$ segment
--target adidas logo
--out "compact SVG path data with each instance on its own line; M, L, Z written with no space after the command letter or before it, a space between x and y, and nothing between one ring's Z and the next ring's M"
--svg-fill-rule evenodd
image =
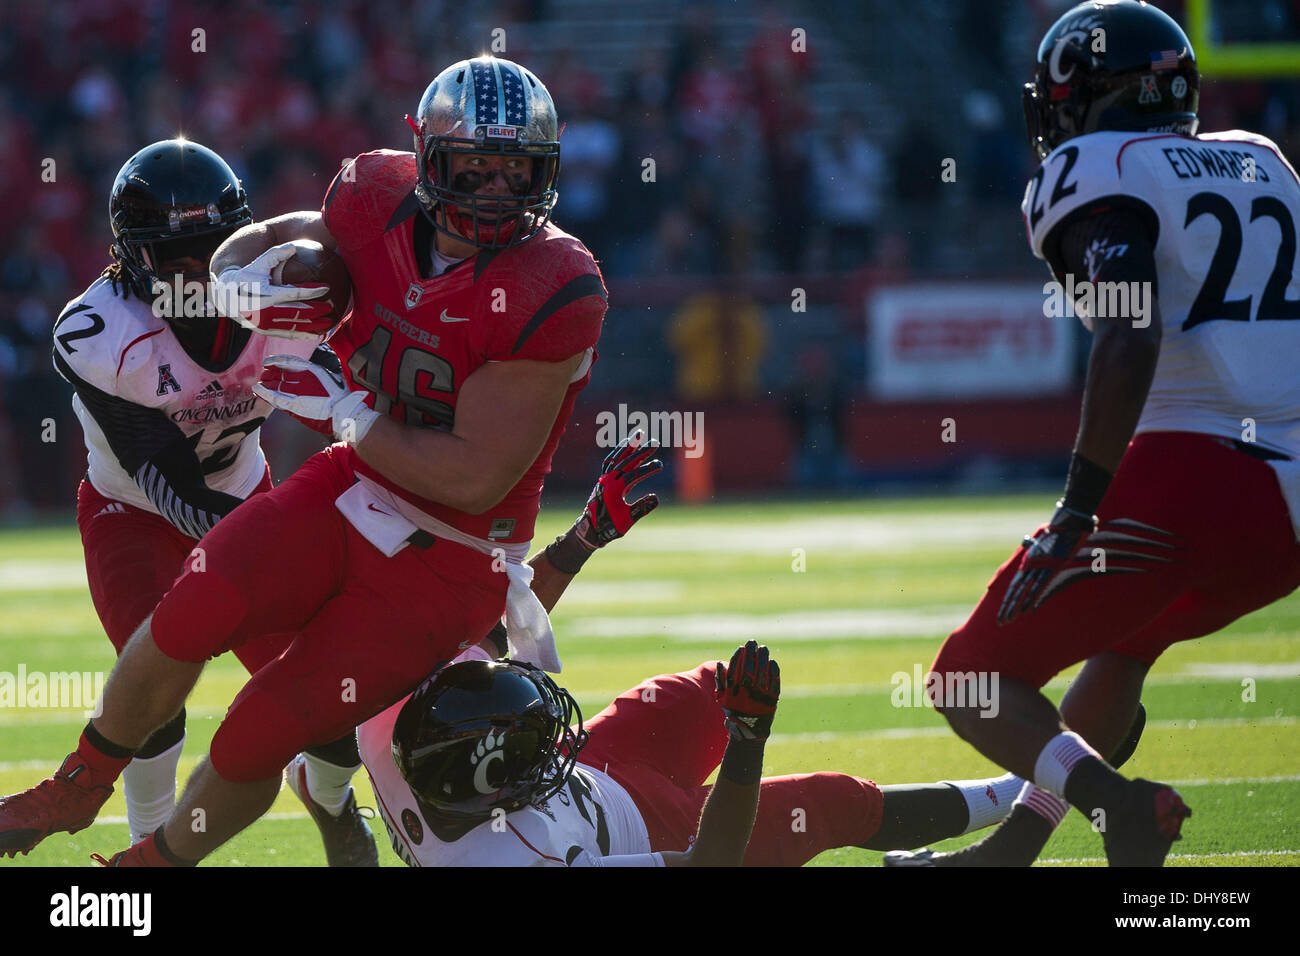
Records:
M198 393L199 397L212 396L218 395L224 391L218 380L213 380Z
M120 503L115 502L107 505L98 512L94 517L98 517L105 514L116 513L126 514L125 506Z

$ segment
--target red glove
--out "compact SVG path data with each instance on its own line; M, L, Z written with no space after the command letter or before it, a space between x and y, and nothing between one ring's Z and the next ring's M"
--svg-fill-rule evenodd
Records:
M652 459L660 447L657 441L645 442L643 434L637 430L604 458L601 474L580 517L573 528L574 535L593 551L626 534L634 524L658 506L659 500L653 492L629 504L625 497L634 487L663 469L663 461Z
M769 648L752 640L736 650L729 665L717 663L715 676L718 699L724 711L726 726L731 737L737 740L761 741L769 738L780 692L780 672L777 662L769 658Z

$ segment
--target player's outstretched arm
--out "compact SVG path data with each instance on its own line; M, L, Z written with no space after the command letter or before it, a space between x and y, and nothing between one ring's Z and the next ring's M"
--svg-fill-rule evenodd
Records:
M534 570L532 588L547 611L551 611L573 578L595 551L628 533L634 524L659 506L657 495L651 493L629 503L628 496L637 485L663 470L663 462L655 457L659 449L658 441L647 441L639 430L626 438L604 458L601 472L584 508L572 527L528 562Z
M1141 315L1134 308L1128 316L1096 319L1079 428L1064 493L1045 531L1024 540L1029 549L1001 604L997 620L1003 625L1040 606L1049 596L1047 585L1073 560L1097 525L1095 516L1139 420L1155 372L1161 335L1153 244L1146 225L1138 214L1121 208L1083 219L1068 227L1060 245L1062 271L1099 283L1124 283L1143 292L1127 299L1147 306Z
M780 693L780 672L776 661L770 658L768 648L750 641L736 650L729 665L717 664L717 687L729 738L717 779L704 805L695 842L686 853L664 852L662 856L667 866L739 866L743 861L752 831L759 801L764 745L769 736Z

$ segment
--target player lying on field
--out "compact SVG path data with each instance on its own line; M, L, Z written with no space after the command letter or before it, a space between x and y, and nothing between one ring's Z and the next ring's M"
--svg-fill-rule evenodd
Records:
M738 651L729 669L708 662L689 672L656 676L621 695L583 728L577 704L541 671L515 663L489 663L504 650L504 629L499 629L414 693L358 728L359 745L396 852L410 866L717 863L801 865L826 849L850 845L883 850L944 839L994 824L1004 817L1022 782L1009 775L996 779L879 787L870 781L838 772L765 778L747 854L762 755L778 693L778 672L753 643ZM637 456L620 465L612 455L578 525L585 533L558 544L567 549L587 541L597 547L622 535L650 509L643 501L625 505L626 477L646 473ZM581 548L574 558L553 557L539 596L549 612L593 548ZM715 694L716 683L730 686L725 727ZM714 798L704 782L722 762ZM687 851L699 822L700 839Z
M1213 633L1244 614L1282 598L1300 585L1300 375L1300 298L1295 297L1296 222L1300 217L1300 179L1273 142L1242 130L1197 135L1199 77L1191 44L1177 23L1151 5L1124 2L1079 4L1054 23L1039 47L1035 81L1024 88L1030 141L1042 161L1022 203L1033 254L1047 262L1060 286L1092 297L1086 320L1094 334L1080 424L1063 496L1054 513L999 570L972 615L943 645L931 670L939 674L999 673L1001 710L992 719L954 701L937 702L957 732L991 759L1033 781L1007 825L980 843L932 861L940 865L1029 865L1072 804L1100 829L1111 865L1160 865L1190 812L1172 787L1125 778L1104 761L1132 724L1145 674L1171 644ZM1058 709L1039 690L1053 675L1087 659Z
M622 694L585 726L573 698L536 667L490 660L480 647L437 674L409 698L358 728L359 745L396 853L411 866L656 865L802 865L827 849L852 846L874 849L916 845L957 836L1001 821L1021 784L1009 775L994 779L886 786L843 773L813 773L761 778L763 752L779 693L779 672L767 649L751 642L737 650L729 667L710 661L688 672L655 676ZM717 769L720 784L712 789L704 781ZM737 790L753 786L750 797Z
M306 358L314 353L322 336L289 341L257 335L215 312L207 300L209 259L218 246L253 218L242 185L222 158L199 143L178 139L150 144L128 159L115 179L110 198L113 262L89 288L68 303L55 326L53 359L57 371L75 388L74 409L83 427L88 454L87 476L79 486L77 515L92 600L109 640L118 654L188 564L199 539L242 502L271 488L270 470L259 444L260 428L274 408L253 393L266 357L279 351ZM373 836L356 807L349 780L359 765L353 733L330 745L308 748L302 759L308 805L321 830L330 866L376 866L378 858ZM122 775L131 842L141 841L165 821L173 808L186 716L183 706L137 750ZM238 647L234 653L252 674L280 654L285 641L274 636Z
M309 238L342 257L351 281L353 306L330 340L344 366L341 375L322 362L282 355L266 366L256 394L340 442L313 456L280 485L244 503L203 537L204 569L187 568L129 640L104 688L101 714L91 719L64 767L40 785L0 802L0 852L26 851L52 832L80 830L91 823L135 752L181 709L209 658L276 634L288 635L286 651L258 670L234 699L166 824L139 846L156 862L196 863L266 812L279 791L283 770L302 749L336 739L406 695L438 665L479 640L504 613L520 625L510 639L527 643L559 670L550 625L528 586L527 558L545 476L579 392L589 379L608 298L597 265L581 242L550 223L559 171L558 117L543 82L519 64L484 56L450 65L428 85L411 122L415 150L366 152L339 170L318 212L304 211L241 227L212 257L216 302L256 330L315 333L310 302L329 292L272 283L290 241ZM197 809L205 811L206 830L190 826ZM297 304L299 319L273 317Z

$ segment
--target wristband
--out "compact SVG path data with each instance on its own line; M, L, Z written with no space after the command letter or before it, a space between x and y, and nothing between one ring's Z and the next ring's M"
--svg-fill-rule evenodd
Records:
M1071 457L1070 467L1064 494L1062 500L1062 507L1072 511L1092 516L1096 513L1113 477L1111 473L1076 452Z
M351 392L334 405L331 413L333 430L336 438L354 446L360 443L381 415L367 406L366 401L369 393L357 390Z
M759 781L761 777L765 740L742 740L730 738L726 747L719 770L719 778L740 785L750 785Z
M576 575L593 553L571 529L546 548L544 553L548 561L560 572L569 575Z

